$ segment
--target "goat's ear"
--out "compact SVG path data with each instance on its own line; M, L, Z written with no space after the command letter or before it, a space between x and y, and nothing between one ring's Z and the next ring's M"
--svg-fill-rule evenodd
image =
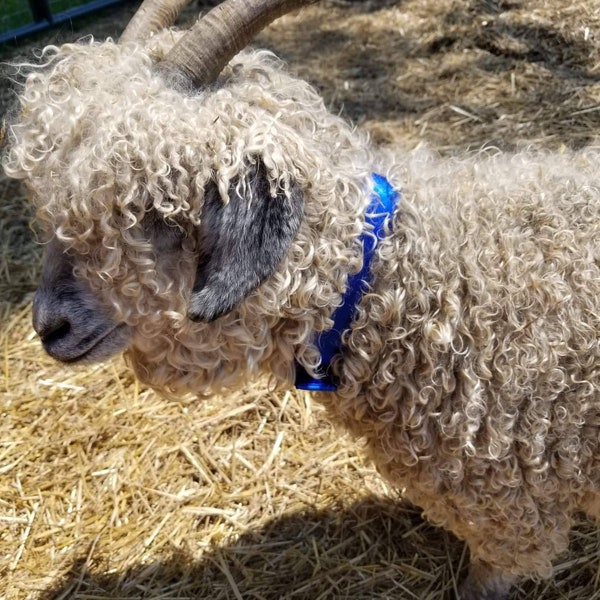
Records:
M212 184L206 190L199 235L200 257L196 279L189 304L188 315L193 321L211 321L229 312L238 305L267 278L275 271L287 252L299 228L303 214L302 196L298 187L292 186L288 196L282 191L271 197L266 168L259 162L249 168L247 175L242 182L233 181L229 191L229 203L224 203L218 193L216 185Z

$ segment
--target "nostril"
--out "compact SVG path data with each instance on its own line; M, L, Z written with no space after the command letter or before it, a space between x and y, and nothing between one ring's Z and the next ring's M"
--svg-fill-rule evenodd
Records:
M67 336L71 330L71 325L69 321L65 319L50 324L46 324L38 333L41 339L44 344L51 344L60 340Z

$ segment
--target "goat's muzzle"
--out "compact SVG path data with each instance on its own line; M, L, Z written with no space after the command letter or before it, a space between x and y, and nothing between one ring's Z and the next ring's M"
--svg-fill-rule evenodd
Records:
M130 333L127 325L113 322L78 300L76 295L68 292L60 294L48 293L48 289L40 288L34 297L33 310L33 327L38 334L47 353L55 359L65 363L88 362L97 362L108 358L124 349L129 341Z

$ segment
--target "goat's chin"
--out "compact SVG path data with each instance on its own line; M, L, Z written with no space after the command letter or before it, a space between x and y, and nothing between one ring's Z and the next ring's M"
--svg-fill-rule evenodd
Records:
M129 344L131 337L131 329L125 324L118 324L107 330L97 331L86 337L75 340L62 340L62 343L43 343L44 348L51 357L63 363L70 364L89 364L102 362L109 359L125 350Z

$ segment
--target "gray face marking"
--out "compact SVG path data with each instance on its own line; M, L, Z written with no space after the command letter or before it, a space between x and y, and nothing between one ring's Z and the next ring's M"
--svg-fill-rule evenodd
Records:
M129 341L130 330L126 325L115 322L101 302L92 292L84 281L78 279L73 275L74 262L73 257L67 252L59 241L54 238L45 248L43 270L41 280L33 301L33 326L40 337L45 350L54 358L62 362L94 362L103 360L123 350Z
M97 362L105 360L127 348L132 334L131 328L114 320L109 309L90 288L87 282L76 277L73 271L77 260L83 260L66 251L64 246L54 237L45 248L43 269L40 284L33 301L33 326L40 337L45 350L54 358L64 363L87 362ZM177 259L185 233L174 224L166 222L152 210L143 219L145 234L153 246L158 268L171 269L173 277L177 277Z

